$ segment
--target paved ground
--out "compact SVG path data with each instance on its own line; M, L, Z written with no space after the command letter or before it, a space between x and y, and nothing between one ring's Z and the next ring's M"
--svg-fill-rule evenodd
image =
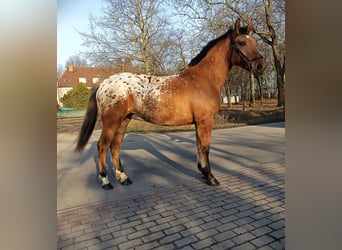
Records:
M222 185L215 187L209 187L202 182L196 169L196 156L194 136L193 132L158 134L128 134L123 145L122 157L126 172L133 181L132 185L125 187L113 180L114 190L104 192L97 181L94 156L96 141L99 131L95 131L85 152L78 155L70 151L77 134L57 134L58 146L57 249L284 249L285 225L285 203L284 186L285 160L285 123L278 123L258 126L218 130L214 130L210 156L213 172Z

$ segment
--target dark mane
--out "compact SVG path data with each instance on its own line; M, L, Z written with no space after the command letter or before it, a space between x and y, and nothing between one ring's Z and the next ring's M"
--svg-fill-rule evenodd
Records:
M209 42L201 51L197 56L192 59L188 65L189 67L194 66L200 62L207 54L210 49L215 46L218 42L227 38L233 31L233 29L229 29L228 31L219 37ZM241 27L240 30L240 34L246 34L247 30L247 27Z
M194 66L200 62L207 54L209 50L213 47L220 41L226 39L233 30L231 29L228 30L228 31L219 37L211 41L205 46L203 48L199 54L191 60L188 66Z

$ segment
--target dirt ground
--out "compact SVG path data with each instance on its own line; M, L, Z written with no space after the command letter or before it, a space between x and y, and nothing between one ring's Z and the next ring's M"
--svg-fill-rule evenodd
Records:
M277 109L277 99L264 99L262 103L262 105L260 100L256 100L255 104L253 106L249 107L248 102L245 103L245 111L262 111L260 110L267 111ZM243 109L243 105L241 101L240 103L236 104L232 104L232 109L230 110L237 110L242 111ZM226 110L228 109L228 105L226 104L224 105L222 105L221 109L225 109Z

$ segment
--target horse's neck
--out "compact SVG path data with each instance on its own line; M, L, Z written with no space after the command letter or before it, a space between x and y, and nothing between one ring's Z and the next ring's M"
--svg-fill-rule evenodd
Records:
M228 41L220 41L216 46L211 49L208 53L197 65L200 70L206 73L207 76L209 76L211 83L218 85L219 89L222 89L224 83L228 76L229 71L231 67L229 64L230 42Z

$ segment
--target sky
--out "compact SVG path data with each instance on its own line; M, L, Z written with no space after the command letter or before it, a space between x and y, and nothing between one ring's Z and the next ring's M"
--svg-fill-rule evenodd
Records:
M100 9L102 5L102 0L58 0L57 3L57 65L60 64L64 67L66 62L70 56L78 55L80 51L85 49L82 45L82 40L80 36L76 30L83 31L87 31L89 22L89 14L91 13L95 16L101 15Z

